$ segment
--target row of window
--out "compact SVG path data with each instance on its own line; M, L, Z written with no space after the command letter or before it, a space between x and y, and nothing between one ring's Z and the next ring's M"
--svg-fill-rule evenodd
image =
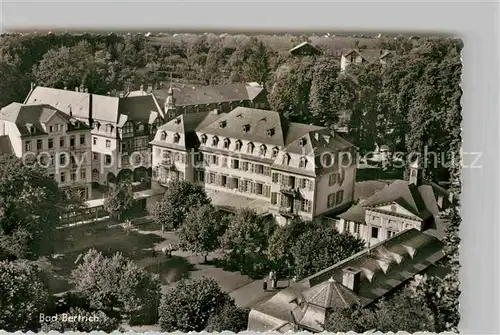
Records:
M184 173L180 171L172 171L165 168L159 168L153 172L156 174L156 178L158 178L161 182L166 183L169 181L180 180L184 180Z
M61 172L59 176L59 179L60 183L64 183L67 182L67 173L63 172ZM86 170L82 169L80 172L79 181L81 181L85 182L86 180ZM69 173L69 180L73 182L77 181L77 173L73 172L71 173ZM54 178L55 178L55 175L54 174L50 174L49 177Z
M272 176L272 182L275 183L279 184L286 187L295 188L307 189L311 191L313 190L314 186L314 184L312 180L304 178L298 178L294 176L279 174L281 173L273 173Z
M36 150L42 150L45 148L44 143L45 142L43 139L39 139L35 141L36 145ZM33 147L32 146L32 142L31 140L27 140L26 142L25 140L25 151L27 152L32 151ZM53 138L49 138L48 140L47 138L47 146L46 148L50 149L54 149L55 147L54 139ZM59 148L64 148L66 144L66 137L62 136L64 137L59 137ZM71 147L75 147L76 145L76 137L77 136L74 135L70 136L69 145ZM79 136L79 140L80 146L85 145L86 141L86 137L84 133Z
M217 186L225 187L231 189L235 189L241 192L246 193L261 195L265 197L270 197L270 186L260 182L255 182L251 180L235 177L231 177L226 175L209 172L197 171L197 181L203 182Z
M297 203L301 212L310 213L312 212L312 203L313 202L308 199L295 200L290 197L276 192L272 192L271 195L271 204L273 205L277 205L278 203L278 199L279 197L279 201L280 207L290 209L294 203L295 202Z
M338 205L342 203L343 199L344 191L342 190L340 190L335 193L329 194L327 200L327 207L330 208Z
M329 185L330 187L335 185L338 183L341 187L345 178L345 171L343 170L339 173L333 173L329 175Z
M144 149L148 148L149 142L150 141L146 138L134 138L136 139L122 141L122 151L128 151L136 149ZM94 138L94 145L97 144L97 140L98 139Z
M351 232L358 235L360 234L360 231L361 223L357 223L355 222L354 221L353 226L351 231L351 226L349 221L345 221L344 223L344 227L343 227L345 232ZM380 227L371 227L371 238L375 238L378 239L380 234ZM397 234L397 231L391 230L386 230L386 238L390 238L396 234Z
M378 239L380 234L380 228L378 227L372 227L371 230L371 238L375 238ZM386 238L390 238L396 234L397 234L397 232L392 230L386 230Z

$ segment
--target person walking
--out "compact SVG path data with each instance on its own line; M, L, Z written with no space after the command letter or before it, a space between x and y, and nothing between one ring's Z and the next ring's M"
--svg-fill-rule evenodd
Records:
M276 289L276 274L274 270L271 270L270 274L269 277L270 275L271 287L272 289Z

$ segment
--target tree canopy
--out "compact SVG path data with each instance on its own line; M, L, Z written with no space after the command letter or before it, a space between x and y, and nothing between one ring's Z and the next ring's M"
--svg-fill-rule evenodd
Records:
M148 324L156 318L156 309L159 303L160 283L158 276L149 272L138 266L131 260L127 259L118 253L109 258L94 249L90 249L83 257L83 261L71 274L71 282L75 287L89 302L91 308L109 312L116 308L128 315L131 323L136 324Z
M190 209L196 207L210 204L210 200L202 186L182 180L183 181L174 181L170 182L163 196L151 209L152 216L157 224L164 229L176 229L182 225Z

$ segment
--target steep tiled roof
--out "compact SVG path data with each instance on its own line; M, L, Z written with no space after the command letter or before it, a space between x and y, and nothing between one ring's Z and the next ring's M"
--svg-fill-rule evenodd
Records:
M12 144L8 135L1 135L0 138L0 154L14 154L14 150L13 149Z
M255 306L249 314L248 330L264 332L284 327L287 323L292 325L296 322L302 327L316 331L322 331L328 307L345 307L356 302L366 306L393 290L417 274L433 268L435 263L443 257L443 243L437 239L415 229L411 229L398 234L374 246L370 250L366 249L303 280L278 293L268 300ZM352 271L360 271L359 290L355 292L342 284L344 271L348 269Z
M63 119L67 121L76 120L71 118L59 110L49 105L44 104L28 105L17 103L12 103L0 110L0 120L8 121L16 124L21 136L30 134L29 127L35 127L35 133L46 133L42 125L48 121L52 116L56 114Z
M198 130L200 132L221 136L237 138L256 142L274 145L284 146L285 142L287 127L287 122L279 113L272 111L241 107L238 107L229 113L225 114L216 121ZM270 137L267 133L269 129L274 129L274 134ZM218 123L225 122L225 125L222 129ZM243 131L243 127L249 125L247 132Z
M118 112L123 115L126 115L129 120L148 123L152 123L156 118L159 114L158 108L156 104L152 95L145 95L143 96L137 96L121 98L119 99Z
M255 99L264 89L263 87L257 87L242 83L231 83L233 84L206 86L201 86L187 85L173 88L174 93L175 105L179 107L191 105L214 104L222 102L240 101L251 100ZM168 94L168 89L163 89L159 90L154 90L153 93L157 98L161 104L164 104Z

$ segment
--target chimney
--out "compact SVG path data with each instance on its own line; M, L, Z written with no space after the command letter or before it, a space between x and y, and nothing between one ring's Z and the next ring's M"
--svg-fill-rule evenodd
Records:
M319 141L319 136L320 134L319 133L315 133L314 136L315 140L318 141Z
M148 93L152 93L153 89L153 86L149 85L151 86L148 86L148 90L147 91Z
M79 92L79 87L75 87L75 92Z
M69 116L72 117L73 115L72 111L72 107L70 105L69 108Z
M361 276L361 271L357 269L349 267L348 267L344 269L343 270L343 275L342 284L357 294L359 291L360 282Z

